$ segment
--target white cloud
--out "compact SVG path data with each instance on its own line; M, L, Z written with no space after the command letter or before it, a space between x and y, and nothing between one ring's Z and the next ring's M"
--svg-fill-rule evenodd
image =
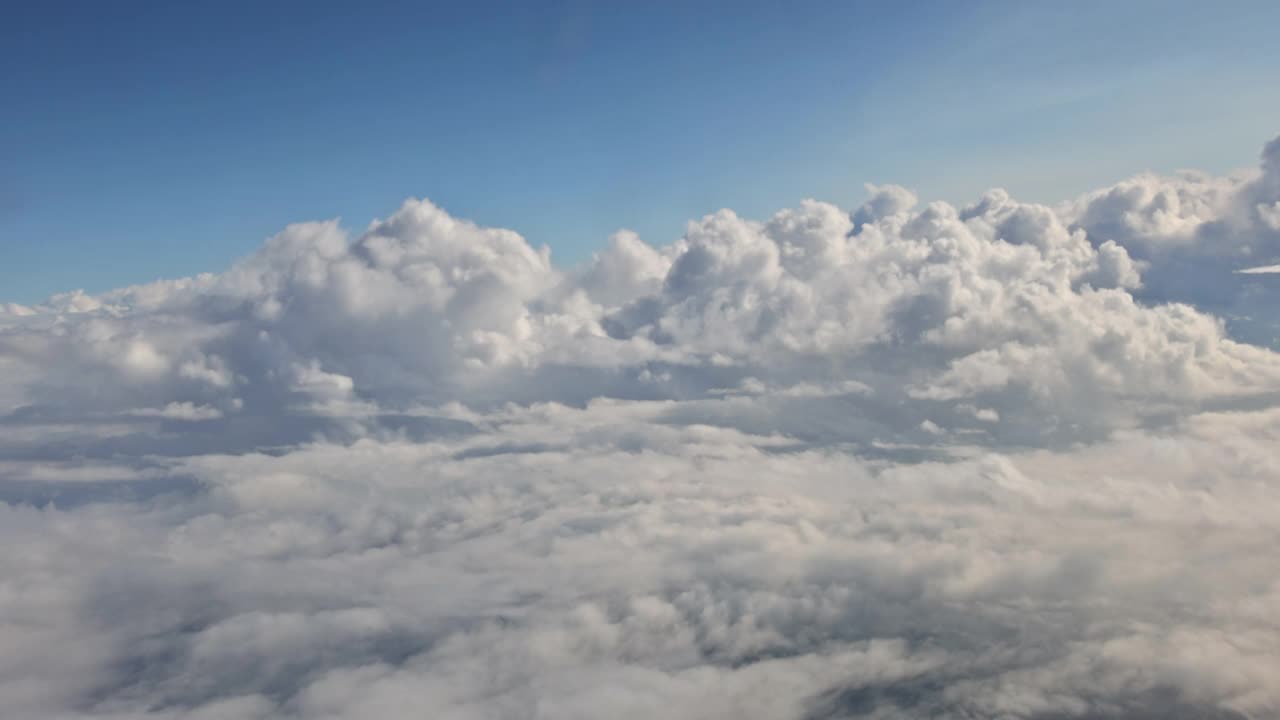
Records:
M1258 266L1280 257L1280 214L1280 138L1264 147L1259 169L1222 178L1187 171L1171 178L1147 174L1086 195L1058 209L1068 225L1085 230L1095 244L1113 239L1144 265L1141 298L1150 301L1185 301L1225 317L1238 336L1267 345L1280 337L1280 323L1273 315L1253 312L1254 307L1273 306L1280 298L1274 286L1242 281L1236 270Z
M161 408L144 408L132 410L128 414L139 417L152 417L175 420L195 421L210 420L221 418L224 414L216 408L200 405L188 402L172 402Z
M35 714L75 705L88 715L151 708L163 717L191 707L249 698L267 714L492 717L651 713L656 706L678 717L802 717L824 706L880 704L891 717L914 694L922 712L1039 716L1139 703L1174 687L1177 706L1266 713L1280 701L1268 680L1280 660L1270 619L1280 600L1267 553L1280 502L1272 484L1280 422L1275 412L1197 415L1173 431L1127 433L1089 448L891 465L820 450L786 450L772 439L723 430L658 425L665 404L622 402L577 409L546 405L491 415L492 431L454 440L318 445L279 455L205 456L175 462L169 471L198 477L206 492L178 503L96 504L57 510L9 507L4 524L7 547L42 549L7 557L5 581L25 592L6 596L5 617L45 618L21 632L45 652L25 656L9 705Z
M868 187L872 199L852 212L814 200L756 221L725 210L690 223L684 239L657 249L624 230L583 266L563 272L512 231L480 227L417 199L353 238L334 222L293 224L229 271L92 295L68 292L40 305L0 307L0 706L20 717L566 718L1263 717L1278 713L1280 579L1271 560L1280 508L1280 355L1258 340L1272 287L1235 271L1277 255L1270 211L1280 199L1280 145L1271 144L1257 173L1233 178L1142 176L1052 210L992 190L972 205L925 204L899 186ZM1175 282L1193 266L1213 276L1198 285Z

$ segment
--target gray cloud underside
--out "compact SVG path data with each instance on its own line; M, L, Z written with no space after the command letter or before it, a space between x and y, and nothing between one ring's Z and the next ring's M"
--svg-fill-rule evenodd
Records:
M565 272L511 231L481 227L417 200L353 238L333 222L292 225L228 271L91 295L67 293L38 306L0 305L0 702L7 716L39 718L1035 718L1262 718L1280 715L1280 577L1274 554L1280 535L1280 378L1274 277L1259 270L1280 261L1280 143L1269 144L1259 169L1227 178L1141 176L1053 208L1021 203L996 190L969 206L923 205L898 186L869 187L870 200L852 212L812 200L758 222L723 211L691 223L680 241L657 249L622 231L590 262Z

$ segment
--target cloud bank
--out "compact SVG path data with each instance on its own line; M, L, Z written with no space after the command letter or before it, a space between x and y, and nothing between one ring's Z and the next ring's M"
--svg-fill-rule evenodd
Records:
M0 704L18 717L99 718L921 718L1261 718L1280 714L1280 576L1273 561L1280 510L1280 363L1274 278L1260 269L1280 260L1280 141L1271 142L1258 169L1230 177L1142 175L1051 209L992 191L970 205L924 204L900 186L872 186L858 209L809 200L759 221L724 210L692 222L678 242L655 248L624 230L586 264L564 271L513 231L482 227L415 199L354 237L333 221L291 225L227 271L91 295L67 292L38 306L0 305L0 569Z

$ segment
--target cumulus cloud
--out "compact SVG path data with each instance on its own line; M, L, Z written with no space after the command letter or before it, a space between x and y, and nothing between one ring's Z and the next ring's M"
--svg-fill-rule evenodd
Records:
M1279 256L1280 144L1270 144L1258 172L1230 177L1144 175L1055 208L1020 202L996 189L967 206L925 203L901 186L868 186L868 202L851 210L812 200L757 220L724 210L692 222L678 242L658 248L623 230L581 267L562 269L513 231L483 227L416 199L354 237L334 221L291 225L227 271L102 293L64 293L36 306L0 305L0 560L0 703L18 717L202 718L347 717L1027 718L1264 717L1278 713L1280 578L1270 562L1280 513L1280 354L1270 349L1267 262Z
M1264 146L1259 168L1223 178L1187 171L1171 178L1145 174L1084 196L1059 208L1068 225L1085 230L1096 244L1112 240L1124 246L1131 256L1145 264L1144 287L1138 296L1149 301L1186 301L1225 317L1238 335L1265 344L1273 344L1280 335L1280 326L1274 317L1257 314L1256 307L1273 307L1280 298L1273 283L1242 282L1232 275L1251 268L1263 267L1280 260L1280 137Z

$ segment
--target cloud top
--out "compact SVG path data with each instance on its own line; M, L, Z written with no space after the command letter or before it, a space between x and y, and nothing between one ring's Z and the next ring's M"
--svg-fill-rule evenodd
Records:
M365 717L1010 718L1268 717L1278 712L1280 579L1270 559L1280 512L1280 375L1269 261L1280 256L1280 144L1269 144L1257 171L1232 177L1142 175L1054 208L1021 202L996 189L967 206L925 202L900 186L873 186L857 209L809 200L759 220L723 210L690 222L682 239L658 248L623 230L584 265L563 270L514 231L483 227L416 199L354 236L333 221L292 224L229 270L97 294L62 293L37 306L0 305L0 532L9 550L0 567L0 703L24 717L143 718Z

